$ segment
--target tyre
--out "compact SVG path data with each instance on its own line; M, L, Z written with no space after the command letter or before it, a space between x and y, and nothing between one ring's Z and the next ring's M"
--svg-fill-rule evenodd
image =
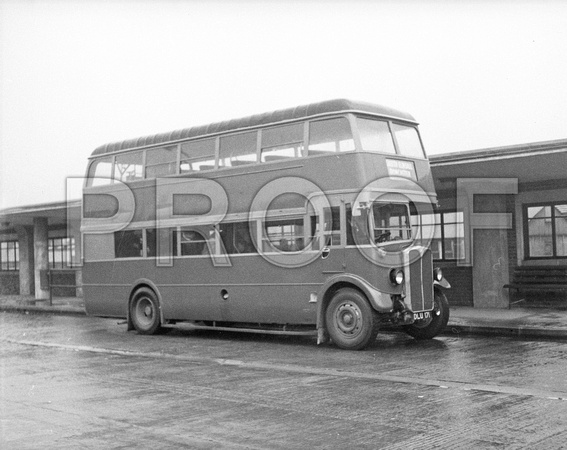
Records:
M156 295L151 289L145 288L140 288L135 293L130 303L129 313L132 324L138 333L141 334L150 335L160 333L162 329L161 324L159 303Z
M431 339L438 335L447 325L449 318L449 305L446 296L441 291L435 290L434 297L434 307L431 318L414 322L414 324L405 326L404 331L411 336L418 340Z
M370 305L366 297L356 290L351 288L343 288L336 293L330 302L326 310L325 315L326 326L330 337L335 344L342 349L355 350L359 350L364 348L376 338L378 331L378 323L377 314Z

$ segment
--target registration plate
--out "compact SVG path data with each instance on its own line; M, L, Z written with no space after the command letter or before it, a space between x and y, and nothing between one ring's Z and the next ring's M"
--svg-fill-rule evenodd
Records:
M428 319L432 317L430 311L426 311L424 312L420 312L414 313L414 319L415 321L419 320L423 320Z

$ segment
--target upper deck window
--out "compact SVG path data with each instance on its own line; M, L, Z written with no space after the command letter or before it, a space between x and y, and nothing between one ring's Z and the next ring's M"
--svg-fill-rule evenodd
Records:
M177 145L154 149L148 149L146 152L146 178L153 178L170 175L176 173L177 153Z
M394 154L396 153L393 139L388 122L380 120L375 120L362 118L358 117L357 120L358 130L363 151L377 152Z
M220 148L219 167L225 167L236 166L253 163L257 162L257 132L249 132L226 136L220 138Z
M215 168L215 156L216 138L193 141L192 141L181 144L180 172L183 173L194 171L210 170Z
M304 126L302 122L301 124L296 124L271 128L262 131L261 162L267 162L289 158L299 157L303 156L304 151L303 138L303 130Z
M124 182L138 180L143 178L143 154L142 150L137 152L122 154L115 157L114 172L114 179Z
M88 186L97 186L109 184L111 183L112 169L112 157L107 157L105 158L98 159L92 162L88 172Z
M344 151L350 151L355 150L353 135L348 121L345 117L336 118L312 122L310 123L309 134L309 155L315 155L325 153Z
M424 152L421 143L417 130L415 127L392 123L392 130L395 136L398 146L400 154L412 158L425 158Z

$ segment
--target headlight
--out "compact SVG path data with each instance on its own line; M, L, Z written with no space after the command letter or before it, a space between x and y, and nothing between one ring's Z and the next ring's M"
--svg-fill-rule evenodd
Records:
M389 276L390 278L390 282L395 285L401 285L404 281L404 277L405 279L404 273L402 269L392 269L390 272Z
M435 268L433 272L433 274L434 280L440 282L443 278L443 274L441 269L439 268Z

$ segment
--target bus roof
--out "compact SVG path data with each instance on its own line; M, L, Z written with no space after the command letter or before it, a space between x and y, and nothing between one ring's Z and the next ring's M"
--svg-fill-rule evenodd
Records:
M137 138L102 145L93 151L92 156L98 156L119 151L176 142L181 140L216 134L224 132L246 129L260 126L285 122L341 112L357 112L399 119L416 123L414 118L410 114L380 105L344 99L336 99L299 106L231 120L193 127Z

